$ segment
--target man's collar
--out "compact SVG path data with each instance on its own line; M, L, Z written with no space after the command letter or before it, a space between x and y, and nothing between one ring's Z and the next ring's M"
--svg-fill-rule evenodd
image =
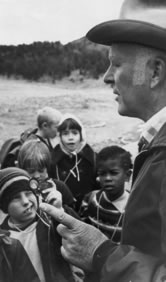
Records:
M144 140L144 142L146 145L150 143L156 135L160 129L166 121L166 107L164 107L164 108L150 118L142 127L142 132L140 138L140 144L141 140Z

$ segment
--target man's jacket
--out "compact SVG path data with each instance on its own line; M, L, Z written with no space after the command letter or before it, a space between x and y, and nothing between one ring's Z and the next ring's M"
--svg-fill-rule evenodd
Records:
M120 246L115 246L112 242L107 241L99 247L94 256L94 269L100 269L100 281L123 282L136 282L140 281L152 282L155 271L162 262L166 262L166 125L165 123L153 140L137 157L135 161L133 175L133 183L130 197L126 209L123 225L122 238ZM164 274L162 274L162 279L166 279L166 273L164 269ZM166 281L166 280L155 280L158 281Z

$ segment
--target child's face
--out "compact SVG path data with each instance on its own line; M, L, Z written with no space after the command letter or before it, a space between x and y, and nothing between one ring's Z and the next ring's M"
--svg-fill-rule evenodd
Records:
M108 159L108 160L100 162L100 164L98 168L99 181L100 181L101 188L106 190L109 191L117 189L124 189L125 180L126 181L128 181L128 177L127 174L120 164L120 160L116 159L117 160Z
M34 194L30 191L21 191L16 194L10 202L8 206L8 213L12 219L13 222L17 224L26 223L28 224L29 223L34 219L36 215L36 211L38 206L37 204L37 200Z
M47 168L45 168L38 170L31 168L29 168L25 170L29 173L30 177L37 179L39 181L43 181L48 178L48 175Z
M57 121L55 122L53 121L49 123L45 123L43 127L44 137L47 138L55 138L57 135L57 131L58 133L57 128Z
M61 139L64 146L71 152L75 151L78 147L78 146L80 143L81 139L80 132L76 129L67 129L63 131L62 131L61 135Z

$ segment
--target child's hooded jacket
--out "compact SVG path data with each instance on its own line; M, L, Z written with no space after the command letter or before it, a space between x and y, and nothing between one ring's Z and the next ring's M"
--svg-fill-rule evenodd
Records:
M96 154L93 150L90 145L86 143L86 138L85 131L81 122L78 118L71 114L65 114L61 120L60 125L61 125L63 121L69 118L76 120L79 124L81 128L82 139L77 149L73 152L68 151L62 142L60 137L60 142L54 149L53 160L52 173L52 177L60 180L66 183L70 189L74 196L77 201L80 202L85 194L93 190L95 190L96 186L96 172L95 168Z

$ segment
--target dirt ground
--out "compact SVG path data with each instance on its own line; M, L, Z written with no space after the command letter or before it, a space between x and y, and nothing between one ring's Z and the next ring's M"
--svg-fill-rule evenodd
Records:
M72 83L64 80L54 84L29 82L16 80L0 78L0 145L8 138L15 136L19 136L21 132L29 127L33 127L36 126L36 116L37 110L45 106L51 106L59 110L63 113L69 112L74 114L79 117L85 126L87 137L87 142L97 151L103 147L108 145L117 144L125 146L129 144L135 145L139 135L138 128L140 124L140 120L125 117L121 117L117 112L117 104L110 88L104 84L102 80L95 81L91 80L85 81L82 83Z

